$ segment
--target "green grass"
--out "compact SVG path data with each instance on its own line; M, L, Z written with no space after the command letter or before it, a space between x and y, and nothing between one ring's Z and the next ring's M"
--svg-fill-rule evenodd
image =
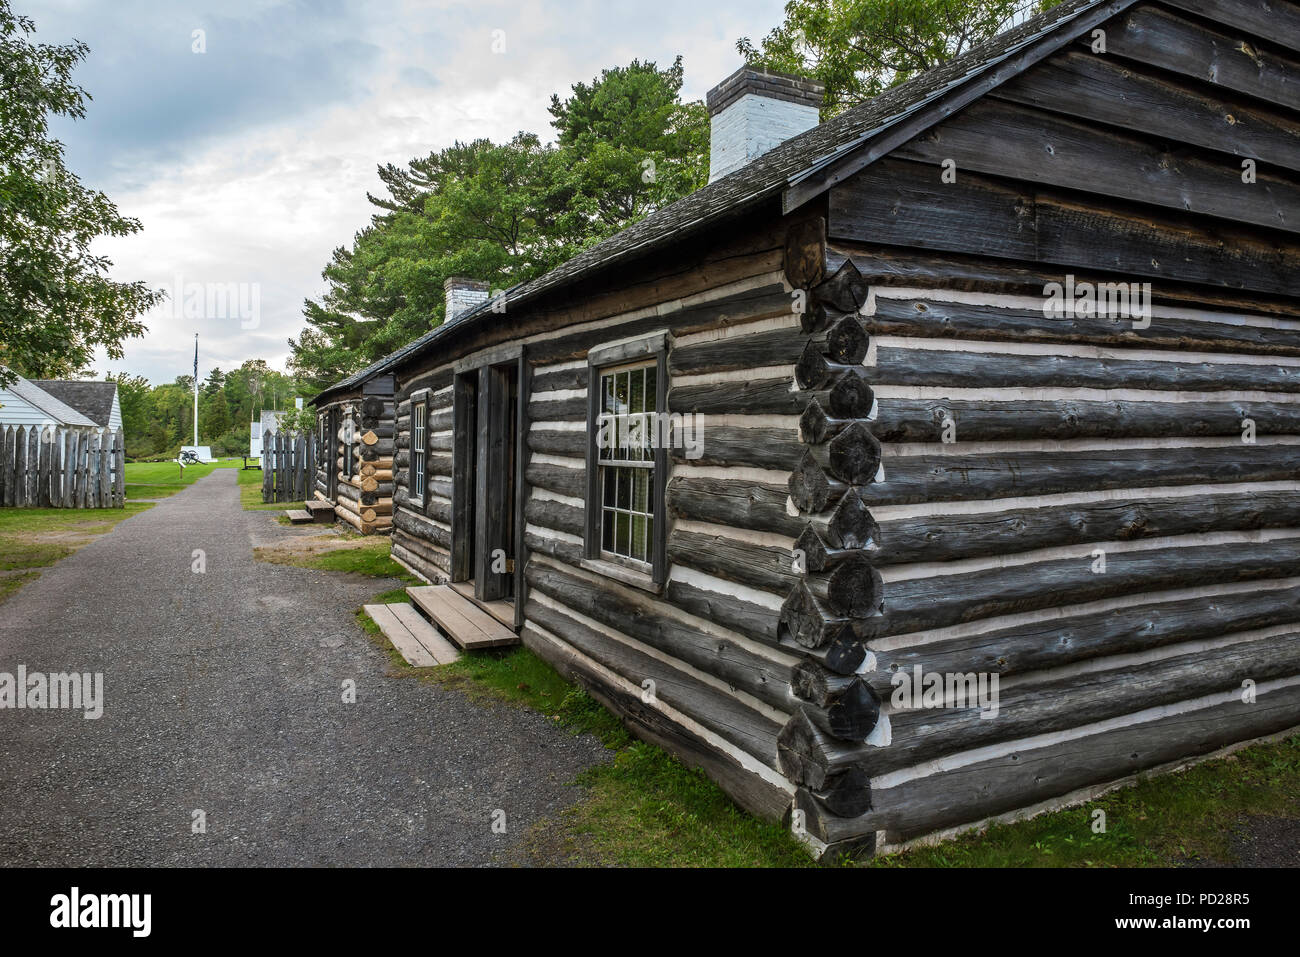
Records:
M283 511L293 506L296 503L275 503L267 504L262 502L262 492L263 472L259 469L246 470L239 468L236 472L239 488L241 505L244 510Z
M183 470L176 462L127 463L125 467L125 492L127 500L162 498L173 495L219 469L240 467L242 459L225 458L213 463L203 463L187 466Z
M95 538L110 531L121 521L152 507L151 503L128 502L123 509L0 509L0 603L12 595L24 584L40 576L39 569L49 567Z

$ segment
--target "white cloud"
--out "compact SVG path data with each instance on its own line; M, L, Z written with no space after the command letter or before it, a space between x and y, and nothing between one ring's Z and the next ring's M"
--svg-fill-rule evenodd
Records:
M125 29L119 17L82 21L80 5L63 1L50 17L37 16L41 39L51 43L76 34L114 68L114 96L130 98L130 117L142 118L130 137L91 126L89 141L68 135L70 165L109 193L122 211L143 221L143 232L99 247L115 262L114 276L164 286L175 282L250 284L261 296L258 328L243 329L238 318L175 318L169 306L147 318L148 336L125 343L126 360L96 365L145 375L157 383L190 372L195 331L201 335L201 371L259 357L283 369L289 338L302 330L301 302L324 291L320 271L333 251L367 224L372 210L364 194L381 189L375 168L479 136L502 140L524 128L550 138L549 96L634 57L668 63L679 53L685 57L687 97L699 98L740 63L733 44L740 35L760 36L781 20L782 0L731 0L710 5L672 0L656 3L432 3L392 0L384 3L328 4L319 13L323 50L354 39L358 64L323 69L319 102L288 95L271 108L249 102L233 112L220 108L233 71L216 71L213 88L191 84L187 97L211 101L212 123L171 123L152 114L170 102L149 67L158 31ZM249 37L266 24L305 24L299 5L258 2L220 11ZM267 48L250 49L234 71L283 77L284 63L269 64ZM198 2L179 12L169 6L169 22L213 21ZM209 32L209 56L240 56ZM506 53L492 54L492 30L505 30ZM284 41L296 49L315 51L311 36ZM95 70L77 78L95 95ZM149 20L151 6L126 16Z

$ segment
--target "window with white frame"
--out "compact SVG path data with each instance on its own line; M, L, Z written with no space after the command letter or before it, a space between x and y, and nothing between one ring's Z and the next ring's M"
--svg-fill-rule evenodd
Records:
M427 402L421 401L412 404L411 470L410 487L413 500L420 504L424 501L427 478Z

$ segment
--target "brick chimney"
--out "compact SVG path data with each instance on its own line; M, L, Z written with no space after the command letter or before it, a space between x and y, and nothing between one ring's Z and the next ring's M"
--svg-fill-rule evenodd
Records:
M742 67L707 94L706 101L711 121L710 166L710 183L742 167L786 140L818 125L825 89L821 83L793 75Z
M487 283L460 277L450 277L444 283L446 305L444 325L455 321L475 307L487 301L489 297L489 288Z

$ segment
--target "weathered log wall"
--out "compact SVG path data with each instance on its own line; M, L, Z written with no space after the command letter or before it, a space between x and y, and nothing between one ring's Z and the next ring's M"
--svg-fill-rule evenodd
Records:
M786 395L775 381L750 383L766 412L797 416L809 448L784 490L767 482L740 498L703 485L675 490L681 514L797 534L809 569L782 611L782 638L817 652L796 671L794 691L824 712L839 701L879 716L870 736L798 709L780 735L781 766L799 786L794 804L814 837L829 847L888 846L1035 805L1081 799L1107 784L1300 724L1300 288L1300 102L1282 79L1300 66L1300 18L1280 19L1264 37L1241 14L1250 4L1140 4L1107 25L1107 55L1082 44L1058 53L830 191L826 272L855 277L869 289L858 315L871 346L858 369L875 402L867 420L832 407L828 384L851 370L814 337L798 356L801 396ZM1045 312L1050 283L1067 284L1152 283L1149 315ZM919 674L998 678L997 712L959 698L965 681L949 682L930 701L895 694ZM829 783L869 779L867 811L846 815L825 800ZM754 550L718 557L719 567L764 562ZM834 589L837 574L861 583L858 592ZM798 519L780 514L783 490L799 510ZM877 595L884 601L876 614L854 595ZM1257 177L1243 177L1243 158L1256 161Z
M520 344L529 371L524 469L524 642L626 717L636 731L702 767L747 809L791 822L821 852L860 852L1046 802L1068 800L1116 781L1300 723L1300 235L1300 106L1292 89L1300 43L1287 17L1265 38L1241 3L1214 2L1199 16L1175 0L1141 4L1107 24L1108 55L1077 45L1059 52L785 218L769 207L676 250L448 339L436 353L398 367L392 462L374 480L392 485L393 556L432 582L452 574L454 372ZM667 494L669 571L662 589L641 588L585 561L589 349L662 330L670 336L668 412L704 417L701 447L672 449ZM1074 275L1079 282L1153 283L1150 321L1044 313L1045 289ZM896 674L996 675L999 712L894 700ZM429 389L428 497L419 508L410 503L410 400ZM1244 158L1259 165L1253 183L1241 178Z

